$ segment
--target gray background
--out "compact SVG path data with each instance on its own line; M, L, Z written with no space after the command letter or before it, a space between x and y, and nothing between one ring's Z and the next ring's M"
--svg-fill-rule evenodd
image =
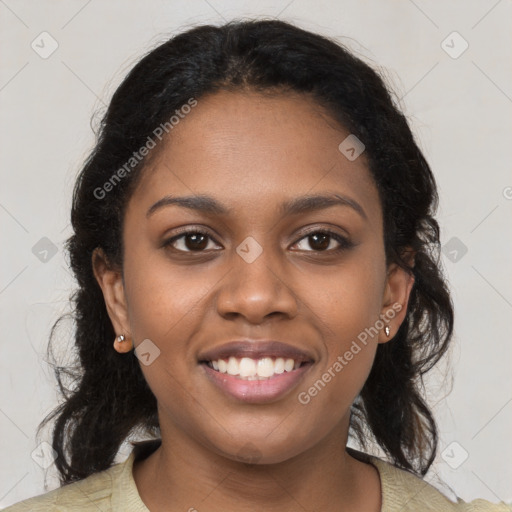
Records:
M232 0L156 1L32 1L0 0L0 102L1 106L0 207L2 262L0 269L1 341L0 400L0 507L57 487L54 465L44 469L51 455L44 437L35 439L36 426L58 401L52 370L43 360L51 324L68 308L67 300L73 284L61 247L69 233L69 206L74 177L95 141L89 124L93 112L103 109L123 76L143 53L174 33L201 22L217 23L237 17L267 16L292 21L305 28L335 37L387 76L437 177L441 197L439 214L444 250L442 261L452 287L456 311L455 337L449 363L436 368L428 380L429 398L440 427L439 455L427 479L450 495L449 487L464 499L512 500L512 443L510 439L512 412L511 360L512 266L510 145L512 128L512 4L511 0L457 1L452 2L295 0L249 2ZM117 458L121 461L127 454L125 446Z

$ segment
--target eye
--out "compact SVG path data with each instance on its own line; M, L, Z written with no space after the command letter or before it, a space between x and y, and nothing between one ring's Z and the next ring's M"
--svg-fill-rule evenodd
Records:
M164 242L162 246L166 247L170 246L178 251L185 252L202 252L208 248L208 241L214 241L207 231L196 228L196 229L184 231L180 234L175 236Z
M355 245L345 237L335 232L328 230L317 230L309 233L301 239L295 245L307 240L307 242L312 249L317 252L334 252L334 253L349 249ZM299 248L299 250L306 250L306 252L313 252L303 248ZM334 241L334 246L338 243L338 248L332 246Z
M355 245L345 237L331 230L324 229L320 230L312 231L298 241L295 245L299 245L307 242L312 249L311 251L303 247L298 249L308 252L323 252L336 253L350 248ZM203 252L211 248L208 242L216 242L207 231L196 228L183 231L178 235L174 236L162 244L163 247L171 247L180 252ZM336 242L339 246L336 248Z

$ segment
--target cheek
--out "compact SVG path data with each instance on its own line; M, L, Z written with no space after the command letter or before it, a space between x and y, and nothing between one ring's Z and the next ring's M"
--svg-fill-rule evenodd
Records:
M310 297L315 301L314 310L320 321L318 326L323 330L324 348L324 360L320 366L318 373L314 375L314 389L306 390L309 397L322 392L324 404L348 407L360 391L371 369L375 355L381 324L378 319L381 312L385 266L377 259L366 259L362 257L348 264L337 273L323 283L323 289ZM324 387L331 389L327 393L323 392ZM313 378L307 384L312 385Z
M362 253L349 260L335 272L323 279L320 287L308 286L309 298L312 302L312 306L326 328L330 349L335 349L337 344L342 349L347 341L357 338L359 334L375 324L381 311L385 277L385 265L377 258L365 258Z
M157 251L151 252L134 251L125 257L125 275L129 276L126 281L126 292L128 299L129 316L133 335L136 341L148 338L156 342L173 339L178 343L183 337L179 334L186 329L188 319L194 316L194 309L201 306L201 300L208 291L208 283L198 277L198 273L192 268L171 269L169 264Z
M196 364L189 346L189 341L200 323L198 319L203 301L211 284L207 282L192 268L173 269L159 252L139 249L125 255L126 294L128 298L128 309L130 325L135 346L148 338L159 350L157 357L147 365L141 363L141 369L147 382L161 405L174 411L175 422L187 417L181 418L181 412L186 410L194 391L191 381L190 371Z

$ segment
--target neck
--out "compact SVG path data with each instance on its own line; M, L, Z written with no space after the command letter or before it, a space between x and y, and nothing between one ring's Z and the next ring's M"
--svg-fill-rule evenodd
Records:
M280 463L270 464L251 464L234 461L215 453L176 430L162 430L162 445L146 459L134 463L133 474L140 496L151 512L194 510L215 512L264 510L268 512L282 512L313 509L326 511L337 510L376 512L380 511L381 503L380 481L377 470L371 465L358 461L345 451L348 431L347 421L316 445L296 456Z

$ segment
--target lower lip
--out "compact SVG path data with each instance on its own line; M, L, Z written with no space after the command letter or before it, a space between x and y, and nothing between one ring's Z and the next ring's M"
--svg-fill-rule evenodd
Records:
M300 368L287 372L275 375L269 379L261 380L246 380L224 373L219 372L210 367L205 363L200 364L204 369L207 377L222 391L238 400L250 403L264 403L276 401L281 398L298 384L312 365L312 363L303 364Z

